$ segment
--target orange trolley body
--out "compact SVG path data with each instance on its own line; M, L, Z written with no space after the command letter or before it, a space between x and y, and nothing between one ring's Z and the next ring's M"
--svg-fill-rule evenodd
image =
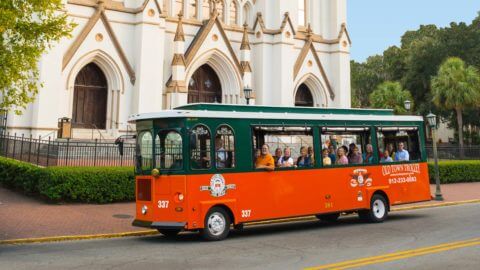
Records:
M373 194L378 193L384 194L390 206L415 202L431 200L429 181L428 168L426 163L399 164L311 170L292 170L284 171L216 174L161 176L137 176L137 221L151 222L153 228L157 222L158 227L173 228L181 228L187 230L195 230L203 228L206 214L214 206L223 206L230 212L234 225L255 221L329 213L346 212L370 208L370 201ZM139 190L139 184L145 181L151 184L151 196L149 201L138 200L138 192L149 192L145 189ZM145 205L149 210L146 215L142 215L142 209ZM183 202L178 199L179 193L184 195ZM217 180L223 178L224 182Z
M385 219L390 206L431 200L426 156L423 118L415 116L395 116L392 111L374 110L318 109L212 105L196 104L184 110L176 110L133 116L131 122L136 123L138 134L137 142L136 215L133 225L157 229L164 234L174 235L182 230L200 230L207 240L221 240L227 236L231 224L240 225L251 222L283 218L315 215L321 219L334 220L342 212L358 212L360 217L375 222L380 222ZM269 134L279 134L297 139L304 135L310 140L314 157L321 157L326 139L339 140L338 146L348 144L355 137L365 154L366 148L370 148L371 159L363 164L335 165L324 164L322 159L315 159L309 168L285 168L272 171L256 170L253 165L255 151L265 144ZM404 161L392 161L384 149L396 145L401 153L411 155ZM380 154L384 154L389 160L381 160ZM406 151L400 145L409 147L411 151ZM223 139L226 145L218 144Z

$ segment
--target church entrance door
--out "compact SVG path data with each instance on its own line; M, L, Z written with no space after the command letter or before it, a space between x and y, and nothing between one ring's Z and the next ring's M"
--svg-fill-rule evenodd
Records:
M107 104L108 92L107 81L105 76L101 69L94 63L90 63L83 68L78 74L75 81L74 90L74 95L72 121L72 127L77 128L100 129L105 129L106 127Z
M220 81L217 75L213 69L208 65L203 65L195 71L190 80L188 86L188 103L222 103L222 91Z

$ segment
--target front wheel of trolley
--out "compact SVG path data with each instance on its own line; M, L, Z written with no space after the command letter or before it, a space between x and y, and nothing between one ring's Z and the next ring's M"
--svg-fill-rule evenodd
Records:
M175 229L158 229L159 232L163 235L168 238L173 238L177 236L181 230Z
M384 196L377 194L376 194L371 198L370 209L368 210L362 210L358 213L361 220L362 220L373 223L378 223L382 222L387 218L388 214L388 206L386 198Z
M213 207L207 214L205 218L204 225L204 229L201 230L201 234L204 239L210 241L217 241L225 239L228 235L230 230L230 226L231 222L228 214L223 208L219 207Z

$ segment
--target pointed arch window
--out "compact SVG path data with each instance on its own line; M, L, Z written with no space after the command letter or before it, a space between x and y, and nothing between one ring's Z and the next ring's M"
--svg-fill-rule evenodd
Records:
M307 9L307 1L305 0L298 0L298 25L301 26L306 26L307 24L306 20L307 16L306 17L307 12L306 7Z
M243 7L243 19L245 21L241 23L247 22L245 23L250 24L252 20L251 15L251 9L248 3L246 3Z
M230 16L229 23L232 25L238 25L237 18L237 5L235 1L233 0L231 0L230 7Z
M217 9L218 15L218 19L219 17L220 21L225 22L225 6L224 1L219 1L216 7Z
M208 20L210 17L211 10L210 5L210 1L208 0L201 0L202 2L202 19L204 20Z
M183 15L183 0L174 0L173 12L172 17L177 17L180 12L182 12Z
M187 18L192 19L196 19L197 17L197 1L199 0L188 0L187 14Z

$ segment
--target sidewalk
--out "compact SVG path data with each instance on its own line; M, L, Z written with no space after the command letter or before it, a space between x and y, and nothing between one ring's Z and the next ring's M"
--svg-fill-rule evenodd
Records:
M137 231L143 231L146 229L132 227L131 224L135 214L135 203L120 203L104 205L70 204L61 205L49 204L39 200L2 188L0 188L0 240L27 238L33 238L57 236L102 234L119 233ZM467 183L461 184L442 185L442 191L446 202L464 201L469 200L480 199L480 183ZM435 204L435 201L431 201L420 204ZM435 191L435 186L431 185L432 195Z

